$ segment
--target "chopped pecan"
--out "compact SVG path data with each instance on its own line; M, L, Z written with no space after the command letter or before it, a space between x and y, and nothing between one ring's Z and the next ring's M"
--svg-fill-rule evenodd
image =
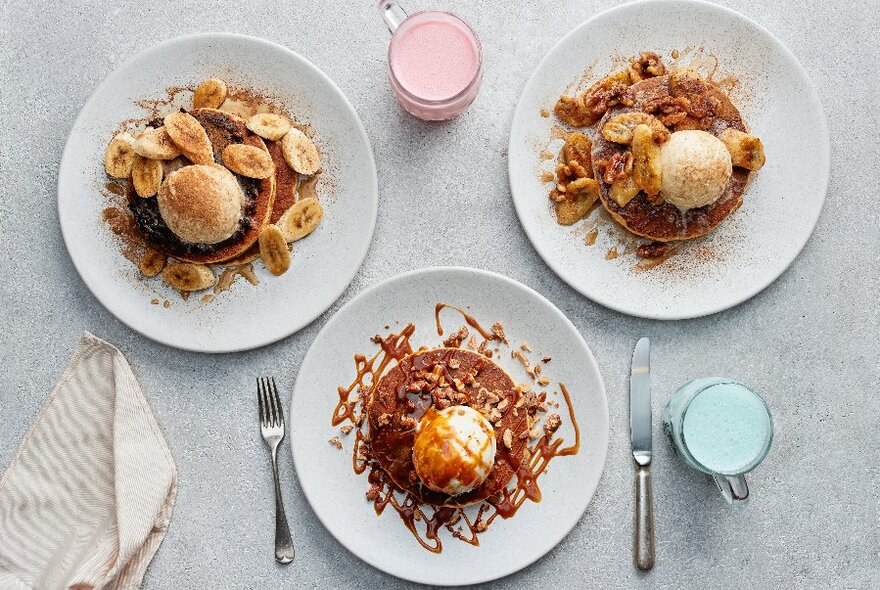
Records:
M559 98L554 108L556 115L565 123L574 127L584 127L592 124L595 120L585 108L582 94L574 97L564 95Z
M562 158L565 168L567 178L593 178L591 155L592 144L590 140L584 133L571 133L562 149ZM557 177L559 177L559 170L557 167Z
M651 52L643 52L638 57L630 60L630 65L628 70L631 81L635 83L644 79L656 76L663 76L666 72L666 68L658 54Z
M561 424L561 417L557 414L550 414L546 419L543 428L545 433L549 436L553 434L557 430Z
M604 78L585 91L581 97L584 112L589 116L589 126L599 120L610 108L619 104L621 98L631 84L628 71L622 71Z
M600 160L596 163L604 181L609 184L613 184L627 177L631 174L633 162L632 153L628 150L624 151L615 151L609 158Z
M450 335L447 339L443 341L443 345L447 347L455 348L459 347L464 340L468 337L469 333L468 326L462 325L457 332Z

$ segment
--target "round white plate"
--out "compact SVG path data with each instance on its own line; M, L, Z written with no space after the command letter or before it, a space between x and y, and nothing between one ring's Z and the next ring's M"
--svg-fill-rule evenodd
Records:
M509 147L509 175L514 204L523 227L540 256L569 285L596 302L626 314L656 319L677 319L697 317L727 309L753 296L773 282L797 257L816 225L826 194L830 171L829 138L825 117L818 97L806 73L789 50L763 28L734 11L701 1L657 0L622 5L592 17L561 39L541 62L526 85L514 114ZM552 185L540 181L541 170L552 170L556 160L540 161L539 152L547 147L556 119L551 110L561 93L581 90L626 63L625 59L644 51L655 51L668 61L673 49L683 53L683 64L702 52L703 58L718 57L717 79L731 75L738 83L730 94L750 128L764 143L767 161L748 186L742 207L709 235L680 247L680 252L658 267L642 272L633 268L637 258L631 253L609 261L604 257L620 240L601 223L598 241L592 247L585 244L586 232L599 211L572 227L558 226L547 195ZM549 150L555 154L562 142L549 143ZM542 108L552 112L548 119L540 115Z
M171 346L202 352L229 352L254 348L282 339L314 320L342 294L364 259L374 232L378 199L376 169L369 141L355 110L335 84L305 58L281 46L258 38L228 34L208 33L174 39L156 45L127 61L101 83L83 108L74 125L65 148L59 172L58 207L62 233L74 265L89 289L117 318L144 335ZM301 122L313 127L325 170L317 187L325 209L325 218L315 233L294 245L292 268L283 277L272 277L259 262L254 265L261 282L256 289L239 277L237 284L206 305L200 302L200 293L185 302L159 279L141 280L134 265L127 260L100 216L108 201L102 193L106 180L103 168L103 154L120 121L147 115L134 101L165 98L165 87L194 85L209 77L220 77L231 85L250 88L271 97ZM172 301L170 308L151 304L152 299Z
M361 559L386 572L411 581L428 584L458 585L478 583L503 577L534 562L560 542L582 516L598 484L606 457L609 430L607 401L599 369L586 343L570 321L540 294L508 278L486 271L454 267L418 270L394 277L364 292L343 307L325 326L310 348L300 368L290 406L291 446L297 474L303 490L319 519L340 542ZM378 517L364 495L369 488L366 475L355 475L351 462L353 434L344 436L330 424L340 385L347 385L355 378L354 354L374 351L371 336L398 330L413 321L417 327L412 346L438 344L433 311L437 302L471 307L468 311L484 324L502 321L512 348L525 340L532 348L531 358L552 357L544 372L553 383L562 382L569 388L581 432L581 451L575 456L556 458L540 481L544 499L539 503L526 502L512 520L499 519L481 536L478 548L455 540L442 531L443 552L433 555L421 547L391 508ZM529 380L523 367L507 353L496 359L518 382ZM560 400L559 414L564 417L561 437L572 441L572 431L561 396L551 397ZM448 331L464 323L456 313L446 309L441 317ZM335 449L327 440L338 435L343 440L344 450Z

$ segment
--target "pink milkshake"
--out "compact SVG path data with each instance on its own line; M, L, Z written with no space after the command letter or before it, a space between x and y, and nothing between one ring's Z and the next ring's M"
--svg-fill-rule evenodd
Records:
M454 117L466 108L476 97L482 75L482 57L480 44L474 31L460 18L449 13L437 11L420 12L407 17L394 2L380 2L380 7L393 34L388 53L389 75L392 88L401 105L410 113L425 120L444 120Z

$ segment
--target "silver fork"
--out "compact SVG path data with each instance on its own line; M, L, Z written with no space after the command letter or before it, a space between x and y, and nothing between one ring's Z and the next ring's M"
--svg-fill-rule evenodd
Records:
M257 392L262 436L271 450L276 506L275 557L279 563L286 564L293 561L295 553L281 495L277 459L277 450L285 435L285 427L282 406L274 378L257 378Z

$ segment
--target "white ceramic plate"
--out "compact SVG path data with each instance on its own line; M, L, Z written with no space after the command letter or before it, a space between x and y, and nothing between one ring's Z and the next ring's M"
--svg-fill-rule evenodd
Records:
M102 304L127 325L153 339L178 348L206 352L227 352L254 348L279 340L311 322L338 298L354 276L368 250L375 225L378 199L376 170L371 147L355 110L335 84L309 61L286 48L261 39L239 35L208 33L174 39L157 45L133 57L104 80L84 106L66 144L59 172L58 205L61 228L69 253L82 279ZM232 85L253 89L272 97L301 122L313 127L326 172L316 187L325 209L325 218L315 233L295 244L291 270L279 278L272 277L259 262L254 264L262 284L255 288L242 281L206 305L195 296L185 302L159 279L141 280L134 265L126 259L101 218L101 210L109 204L101 192L106 182L102 156L119 123L128 118L143 118L146 113L134 101L165 98L165 87L194 85L209 77L220 77ZM152 299L172 301L170 308L151 304Z
M830 166L828 129L820 101L806 73L789 50L763 28L732 10L701 1L657 0L627 4L596 15L573 30L553 47L528 80L514 114L509 147L509 176L514 203L522 225L538 253L561 278L590 299L627 314L656 319L679 319L703 316L727 309L753 296L773 282L795 259L815 227L826 195ZM601 224L598 241L592 246L585 245L585 235L599 211L572 227L557 225L547 194L552 185L540 180L540 172L552 169L556 160L540 161L539 152L546 148L556 119L551 109L562 92L583 89L603 76L620 68L626 57L653 50L668 60L671 50L681 51L686 64L701 50L703 58L718 57L717 79L730 75L739 82L730 94L751 130L763 140L768 162L747 187L743 206L707 237L689 243L662 265L645 272L632 268L637 260L633 253L608 261L605 254L619 242L625 230L614 231L610 222ZM549 142L549 150L555 154L563 141ZM552 112L548 119L540 115L542 108Z
M319 519L342 544L367 563L401 578L427 584L459 585L483 582L505 576L534 562L555 546L579 520L597 487L606 457L609 428L607 402L598 366L580 334L559 310L538 293L504 276L468 268L431 268L403 274L366 291L344 306L324 327L309 350L300 369L291 403L291 444L296 470L304 493ZM439 302L471 307L468 311L485 324L502 321L512 347L525 340L533 347L532 359L552 356L543 373L555 382L562 381L569 388L582 436L578 455L556 458L540 481L544 497L540 503L526 502L512 520L498 519L480 538L479 548L452 539L443 530L443 552L438 555L423 550L391 508L378 517L364 495L369 488L366 475L355 475L351 463L353 433L346 437L329 423L338 398L337 387L349 384L356 376L353 354L374 351L371 336L400 328L413 321L417 327L412 346L439 344L434 324L434 306ZM518 382L529 380L521 364L502 353L498 361ZM564 420L560 435L572 441L572 431L561 397L550 397L561 401L559 412ZM442 316L449 331L463 323L452 310L445 310ZM343 439L344 451L327 443L335 434Z

